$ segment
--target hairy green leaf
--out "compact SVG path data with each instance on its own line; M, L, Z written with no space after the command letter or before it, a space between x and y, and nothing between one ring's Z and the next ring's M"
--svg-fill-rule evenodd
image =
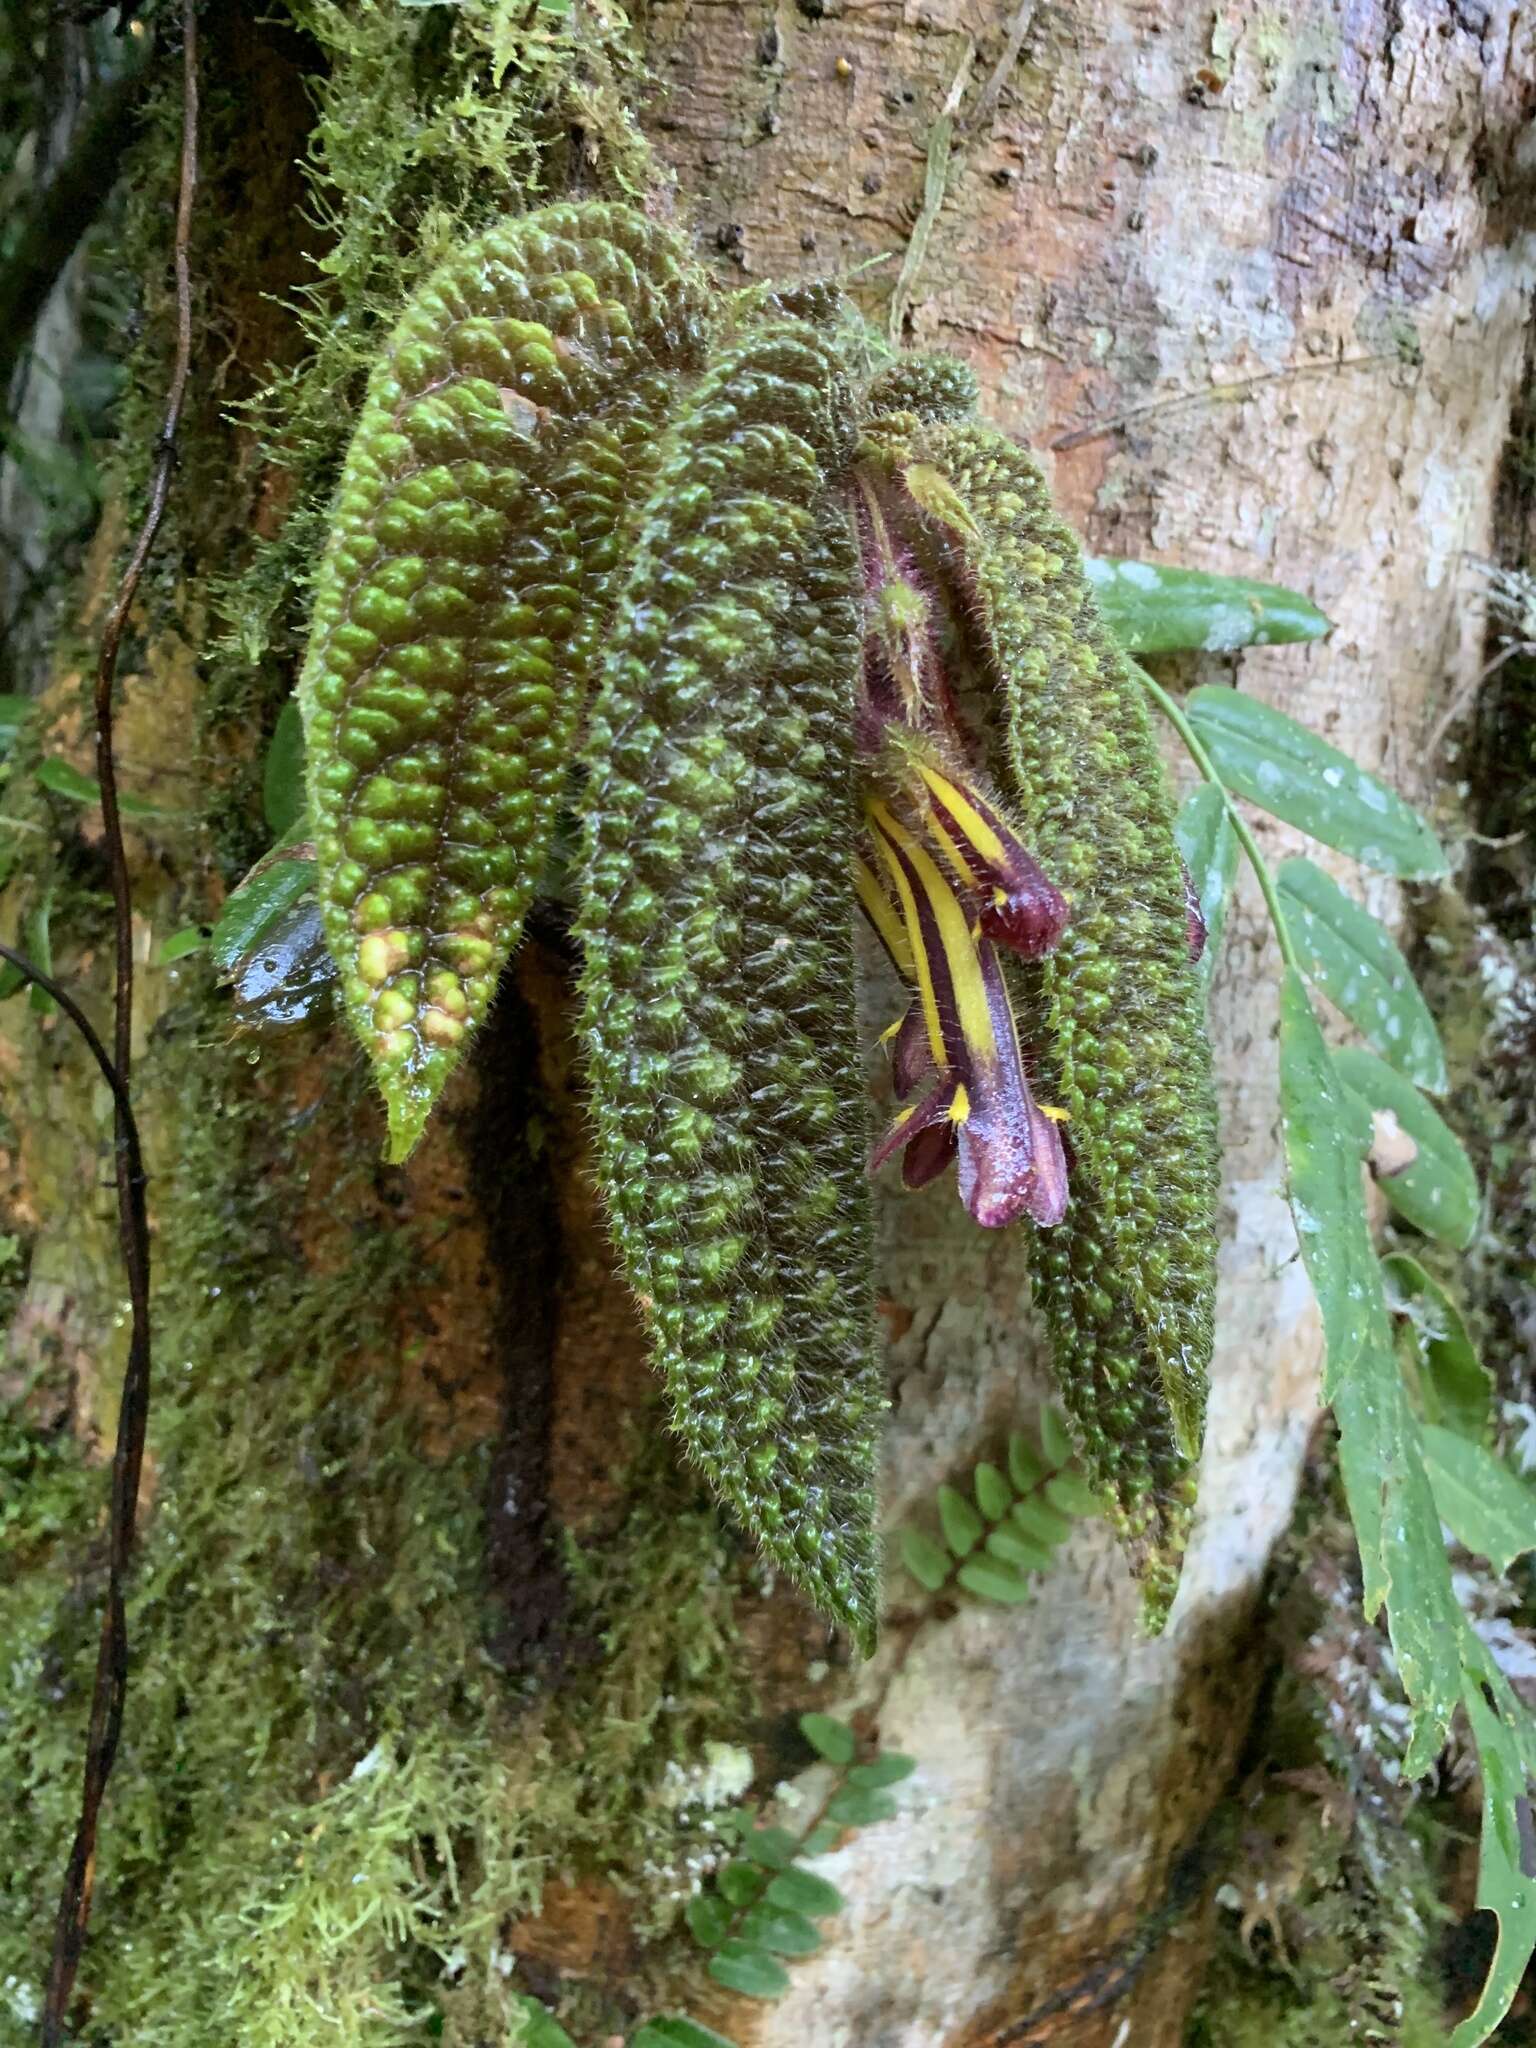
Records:
M1227 786L1265 810L1373 868L1407 878L1436 879L1449 872L1446 857L1428 824L1392 790L1309 730L1271 706L1227 687L1206 685L1191 691L1184 708Z
M1425 1423L1420 1427L1425 1461L1437 1511L1464 1548L1487 1559L1503 1577L1515 1559L1536 1547L1536 1492L1514 1473L1500 1457L1455 1431Z
M1321 640L1331 622L1309 599L1294 591L1270 583L1124 559L1086 557L1083 566L1107 625L1128 653L1160 653L1177 651L1232 652L1247 646Z
M1335 1068L1348 1090L1372 1112L1391 1115L1417 1148L1417 1156L1405 1169L1380 1177L1380 1188L1393 1209L1425 1234L1464 1249L1476 1234L1481 1204L1476 1175L1461 1143L1417 1088L1369 1050L1351 1046L1333 1054Z
M1208 989L1219 953L1235 879L1239 846L1223 792L1217 784L1205 782L1190 793L1175 816L1173 830L1204 917L1206 935L1197 971L1202 986Z
M1406 1347L1411 1368L1410 1380L1417 1390L1424 1421L1451 1429L1478 1444L1487 1438L1492 1418L1493 1380L1479 1357L1458 1306L1439 1282L1408 1254L1399 1252L1387 1255L1382 1262L1389 1309L1397 1317L1401 1351Z
M1440 1094L1449 1085L1439 1031L1405 959L1384 926L1311 861L1297 857L1283 862L1276 878L1288 929L1314 982L1390 1065L1421 1087Z

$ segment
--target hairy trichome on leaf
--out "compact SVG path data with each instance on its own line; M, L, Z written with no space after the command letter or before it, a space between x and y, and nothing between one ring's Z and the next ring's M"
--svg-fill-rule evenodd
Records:
M911 1188L954 1171L977 1224L1027 1227L1068 1411L1159 1606L1172 1583L1201 1423L1213 1287L1214 1117L1190 935L1199 926L1172 836L1170 803L1134 679L1099 622L1078 551L1027 455L973 417L975 379L950 358L905 357L861 383L848 312L831 286L719 293L673 233L620 206L550 206L468 243L419 289L378 361L339 490L300 689L319 900L346 1007L388 1105L391 1157L405 1157L494 990L567 812L578 824L582 1031L600 1177L616 1250L639 1300L679 1436L761 1547L867 1646L877 1615L874 1468L883 1389L874 1343L868 1174L899 1156ZM886 1038L896 1113L871 1148L855 1001L855 905L873 930L904 993Z

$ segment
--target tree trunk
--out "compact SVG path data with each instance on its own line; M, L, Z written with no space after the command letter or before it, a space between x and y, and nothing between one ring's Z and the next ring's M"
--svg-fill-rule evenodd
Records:
M1277 976L1261 905L1244 885L1212 997L1225 1148L1221 1314L1198 1524L1173 1622L1156 1641L1139 1634L1133 1583L1109 1538L1085 1527L1021 1613L971 1606L911 1629L895 1564L883 1647L862 1668L718 1529L653 1439L660 1425L636 1319L602 1239L572 1067L569 946L554 923L537 930L424 1149L403 1173L371 1167L380 1131L334 1022L230 1057L226 1003L191 969L146 971L143 1016L175 1049L144 1080L161 1268L190 1293L211 1252L178 1253L206 1172L230 1200L229 1229L272 1232L242 1340L271 1405L323 1344L341 1358L327 1401L382 1388L335 1487L369 1470L370 1429L405 1424L414 1456L489 1492L454 1581L466 1615L445 1637L441 1593L400 1596L428 1633L399 1657L496 1659L484 1760L502 1804L445 1813L471 1840L464 1941L486 1982L444 1977L447 2040L503 2039L499 1957L594 2044L663 1997L754 2048L958 2048L1014 2041L1161 2048L1181 2040L1204 1966L1202 1830L1234 1782L1267 1654L1258 1601L1315 1420L1319 1330L1282 1197L1273 1048ZM727 282L836 273L874 324L975 365L990 419L1041 453L1063 509L1095 550L1269 579L1309 592L1335 622L1327 644L1188 665L1280 704L1420 802L1435 800L1426 736L1483 661L1461 558L1483 552L1530 309L1530 168L1516 146L1536 93L1515 10L1303 3L1282 19L1245 0L1214 14L1108 0L1058 7L655 0L642 14L643 76L594 57L543 160L550 176L603 184L620 158L616 96L631 95L703 255ZM279 539L289 507L281 454L218 415L307 348L263 296L301 282L313 240L293 171L322 59L314 43L215 6L205 23L205 77L217 86L200 232L199 384L171 536L126 691L133 788L184 785L184 712L167 718L168 685L201 664L202 774L236 824L133 842L145 959L260 851L250 763L292 669L302 611L288 591L243 700L231 705L231 655L210 655L220 576L251 576L248 528ZM656 1877L659 1833L711 1741L749 1749L759 1796L805 1767L787 1716L814 1706L918 1760L894 1821L859 1832L820 1865L850 1902L776 2003L727 1999L654 1938L688 1867ZM1018 1237L977 1231L943 1188L880 1200L880 1289L893 1389L881 1510L888 1533L930 1515L933 1492L1032 1423L1048 1390ZM34 1242L6 1380L36 1430L64 1398L84 1438L110 1423L110 1223L97 1192L99 1106L59 1019L3 1015L18 1217ZM384 1709L394 1680L360 1668L313 1695L323 1732L268 1803L326 1801L382 1746L410 1743ZM156 1371L178 1421L152 1456L147 1515L196 1488L187 1406L229 1314L168 1299ZM112 1851L82 1983L118 1969L117 2018L134 2008L122 1927L155 1922L128 1851ZM396 1231L421 1261L349 1343L312 1305ZM230 1190L188 1124L227 1094L247 1165ZM123 1829L166 1745L133 1739L137 1692L110 1831ZM293 1965L324 2008L355 1964L344 1943ZM336 16L300 9L336 77L362 76ZM199 1869L175 1871L177 1822L161 1816L168 1889L198 1926ZM68 1592L81 1558L37 1536L21 1561ZM159 407L164 355L138 354L134 423ZM221 2038L308 2041L300 2019L258 2035L204 2002ZM67 744L73 655L66 642L46 682ZM270 1260L309 1276L285 1328ZM410 21L418 72L445 47L442 25ZM163 267L170 232L163 214L132 246ZM356 1551L338 1581L387 1602ZM70 965L87 977L99 935L88 919ZM395 2040L350 2009L351 2041ZM12 913L31 901L25 866L12 864ZM69 1711L84 1714L76 1621ZM451 1750L460 1706L433 1697ZM1262 822L1266 851L1292 850L1285 829ZM334 1414L315 1397L294 1440ZM356 175L333 134L331 176Z

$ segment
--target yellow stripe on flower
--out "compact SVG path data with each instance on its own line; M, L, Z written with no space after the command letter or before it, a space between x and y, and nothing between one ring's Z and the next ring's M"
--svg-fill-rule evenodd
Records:
M957 1066L959 1047L946 1048L934 968L943 965L954 1023L972 1058L997 1059L991 1011L969 922L949 883L930 855L883 804L875 800L868 807L878 846L897 888L918 973L918 982L934 1065L942 1072Z
M989 868L1006 871L1012 859L1012 851L993 822L972 799L965 789L925 759L918 757L914 762L925 784L939 800L982 862ZM943 844L948 840L935 819L930 827Z
M873 871L861 857L855 855L855 883L858 900L899 975L910 985L916 985L917 975L912 952L902 920ZM901 1028L899 1019L892 1031Z

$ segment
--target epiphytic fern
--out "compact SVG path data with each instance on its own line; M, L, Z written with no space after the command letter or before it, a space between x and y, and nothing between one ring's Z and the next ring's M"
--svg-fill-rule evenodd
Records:
M577 930L598 1165L617 1250L641 1304L680 1436L762 1547L867 1646L877 1616L873 1470L882 1389L874 1351L866 1170L899 1153L914 1188L956 1165L962 1199L980 1225L1031 1225L1064 1389L1093 1479L1108 1486L1159 1599L1175 1561L1210 1340L1211 1095L1168 800L1134 684L1098 624L1079 558L1026 457L974 419L971 374L949 359L905 359L860 388L831 287L715 294L673 234L620 207L550 207L478 239L418 292L379 363L343 477L301 687L320 901L346 1004L389 1106L392 1157L408 1153L517 936L564 803L585 821ZM896 1122L868 1155L854 1011L853 903L858 900L910 995L891 1033Z

